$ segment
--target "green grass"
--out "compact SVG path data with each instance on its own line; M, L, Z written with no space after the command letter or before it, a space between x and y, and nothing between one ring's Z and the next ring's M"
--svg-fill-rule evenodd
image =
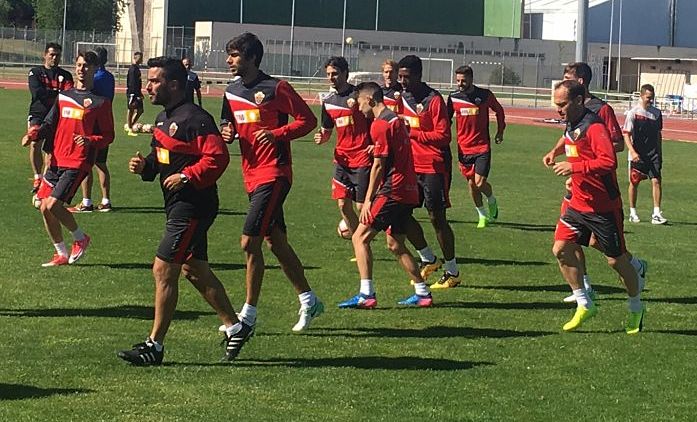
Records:
M626 227L629 249L650 261L647 330L632 338L621 331L627 305L618 281L597 252L588 252L588 266L600 295L600 314L579 333L563 334L560 327L573 313L560 299L568 293L549 250L563 190L562 181L541 165L541 157L559 137L559 130L510 125L504 145L495 146L491 179L501 207L500 222L485 230L475 230L476 214L459 175L454 174L450 215L464 286L434 294L437 306L430 309L400 309L394 303L411 292L405 276L387 252L382 235L374 242L379 308L373 312L339 311L334 304L356 292L358 276L349 243L336 237L337 209L330 197L331 145L315 146L309 136L294 143L295 182L285 207L290 239L307 268L307 277L328 308L306 335L292 335L290 329L297 317L297 298L269 252L256 336L233 365L221 365L217 318L188 283L182 282L177 316L167 338L166 366L134 369L115 357L115 352L143 340L150 329L153 291L150 263L163 229L162 200L158 185L145 183L126 171L127 158L137 150L148 151L148 137L123 137L125 98L116 99L118 137L110 150L115 213L77 216L80 224L94 239L87 256L77 265L52 269L38 267L53 253L38 213L30 207L28 153L19 146L29 98L26 92L0 90L0 102L6 105L0 119L5 135L0 145L2 235L0 306L0 420L221 420L691 420L697 410L695 296L697 217L693 159L697 145L665 143L665 213L673 224L658 228L646 223ZM238 308L243 302L243 257L238 243L247 203L240 176L238 148L232 147L233 162L219 184L223 211L209 233L211 263ZM646 183L640 191L640 215L647 220L651 209ZM421 209L417 213L433 246L434 234ZM217 116L219 100L206 98L206 105ZM158 110L148 106L145 121L152 119ZM626 185L625 171L619 171L622 186Z

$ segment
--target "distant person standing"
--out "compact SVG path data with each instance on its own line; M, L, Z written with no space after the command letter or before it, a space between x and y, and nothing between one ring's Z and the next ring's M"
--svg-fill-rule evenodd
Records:
M640 88L640 98L638 104L628 112L625 122L623 132L630 159L629 184L630 222L635 223L640 222L636 207L639 181L649 178L652 182L653 204L652 224L660 225L666 223L667 219L663 217L660 206L662 197L661 173L662 163L662 115L660 110L652 105L655 98L655 91L652 85L646 84Z
M32 68L28 76L28 84L31 95L31 100L28 117L28 127L38 127L55 103L59 92L68 90L73 87L73 77L69 72L59 67L62 51L61 45L54 43L48 43L45 48L43 65ZM36 194L40 185L44 164L44 160L42 156L42 150L48 154L52 152L52 142L39 139L29 146L30 161L34 175L32 193Z
M102 47L98 47L94 50L99 58L99 67L97 67L94 78L93 93L106 98L113 103L115 88L115 82L113 74L105 68L108 58L108 54L106 49ZM95 166L99 178L102 195L102 202L97 206L97 210L101 212L108 212L112 210L110 199L110 173L106 163L109 149L108 146L98 151L95 161ZM91 170L81 185L83 197L82 202L68 209L72 212L90 212L94 211L94 206L91 199L91 195L93 182L93 173Z
M127 106L128 110L127 115L127 122L124 128L129 136L138 136L133 130L133 127L143 113L143 107L142 84L140 66L143 60L142 52L134 52L132 63L129 68L127 76Z
M401 112L401 95L402 87L398 80L398 64L393 60L385 60L382 65L381 71L383 79L383 83L381 87L383 91L383 100L388 109L398 114Z
M203 106L202 105L201 83L197 74L191 70L192 66L191 60L188 58L183 58L182 63L187 70L187 74L186 95L187 101L194 103L194 91L197 97L199 106Z
M477 228L483 228L498 218L498 205L491 186L488 180L491 164L491 139L489 131L489 111L496 113L497 129L494 139L496 144L502 143L504 131L506 126L504 109L490 90L479 87L473 84L473 69L467 65L456 68L455 77L458 90L450 94L447 105L450 119L455 119L457 130L458 154L461 172L468 182L470 192L479 216ZM488 208L484 208L482 194L487 198Z

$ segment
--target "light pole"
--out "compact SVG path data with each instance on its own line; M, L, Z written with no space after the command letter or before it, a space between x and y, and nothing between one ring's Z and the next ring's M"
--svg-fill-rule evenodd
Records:
M343 2L343 9L342 30L342 39L341 50L341 54L342 58L344 56L345 48L345 44L346 34L345 36L346 28L346 19L347 1L345 0Z
M575 58L577 62L586 62L587 56L587 21L589 0L578 0L577 28L576 29L576 47Z
M295 7L295 0L292 1L291 20L290 45L290 55L289 66L290 64L289 76L293 76L293 65L294 43L294 29Z
M66 28L67 8L67 0L64 0L64 1L63 22L61 40L62 47L65 48L65 38Z

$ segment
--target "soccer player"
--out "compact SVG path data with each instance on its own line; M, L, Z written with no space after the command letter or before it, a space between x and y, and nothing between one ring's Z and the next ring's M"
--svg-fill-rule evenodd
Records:
M473 84L473 71L471 67L466 65L456 68L455 77L458 90L450 94L447 104L448 114L451 121L454 115L457 130L458 155L461 172L468 182L469 190L476 207L479 218L477 228L483 228L498 218L498 206L491 185L487 180L491 165L491 146L489 130L489 109L493 110L496 114L497 124L497 131L495 137L496 144L503 142L503 136L506 125L504 110L493 93L489 90L478 87ZM482 193L487 197L488 209L483 206Z
M565 68L563 76L563 80L573 80L578 82L583 85L586 91L585 96L585 107L600 117L609 133L615 152L621 152L624 148L624 143L620 127L613 109L609 104L590 93L589 86L592 79L592 71L589 65L584 62L569 63ZM590 275L587 272L585 255L582 248L577 248L577 259L579 260L583 273L584 286L592 298L596 298L596 293L592 288ZM568 178L566 183L567 195L563 198L560 215L563 215L571 199L571 193L570 188L571 182ZM646 265L645 261L633 261L633 263L638 263L642 265L641 270L641 277L645 277ZM564 302L571 303L575 302L575 296L572 294L563 299ZM563 147L565 138L561 136L555 148ZM597 248L597 243L592 236L589 244Z
M323 312L324 306L312 290L305 276L303 265L288 241L283 206L291 187L292 179L291 141L310 133L317 123L317 119L307 105L288 82L276 79L262 72L259 68L264 52L262 44L255 34L244 33L227 42L226 49L228 56L227 61L233 76L237 76L226 89L221 112L221 132L226 142L232 142L238 134L242 160L242 172L250 203L241 239L241 246L246 255L246 301L240 313L241 320L253 327L256 321L257 307L264 271L264 259L261 247L263 240L277 258L283 271L295 289L300 302L299 320L291 330L298 332L308 328L311 321ZM295 120L289 123L289 116Z
M401 114L401 93L402 89L401 85L398 81L398 64L393 60L387 60L383 62L381 70L383 78L383 83L382 87L383 93L383 99L384 103L389 109L398 114Z
M662 161L662 115L660 110L652 105L655 98L655 92L653 86L648 83L640 87L640 98L638 104L629 111L626 118L623 130L625 142L627 146L630 159L629 182L630 223L639 223L640 219L637 213L636 204L639 184L641 180L650 179L652 184L653 204L653 212L650 223L657 225L665 224L668 220L663 217L660 206L662 197L661 175Z
M22 140L24 146L41 139L52 139L53 148L50 162L36 196L41 202L40 208L45 226L55 248L56 252L51 260L41 266L50 267L71 264L79 260L84 254L90 243L90 237L80 229L73 215L64 206L71 200L80 184L92 167L98 150L107 146L114 140L113 119L110 100L92 93L94 73L100 61L94 52L79 53L76 62L76 83L75 88L59 93L55 103L40 126L32 126ZM71 231L74 241L69 255L65 246L61 225Z
M459 272L455 258L454 234L447 220L446 211L450 206L449 195L452 167L452 158L450 150L451 132L445 101L439 92L422 82L422 63L420 58L414 55L408 55L401 59L398 65L398 79L403 88L401 96L402 101L403 117L408 125L416 174L418 183L420 202L427 209L430 220L433 226L444 257L444 272L439 281L433 284L431 288L454 288L460 283ZM429 257L420 247L426 244L423 232L412 215L407 235L411 243L418 249L422 262L431 261L432 273L441 265L428 248ZM429 268L422 266L422 274L425 279L429 274Z
M42 122L55 103L59 93L70 89L74 86L72 74L59 66L62 52L62 46L52 42L46 44L43 57L44 61L43 65L32 68L28 75L28 84L31 95L31 101L28 116L28 127L38 127ZM47 154L51 154L52 148L51 142L39 139L29 145L29 156L34 176L32 194L36 194L40 186L44 169L44 159L42 155L42 150ZM46 165L50 160L47 155Z
M98 95L106 98L113 103L115 88L114 75L105 68L108 58L107 50L101 46L94 49L100 60L100 64L95 73L94 79L93 92ZM108 212L112 210L110 199L110 173L106 163L108 155L109 147L100 149L95 160L95 164L100 184L102 195L102 202L97 206L97 210L101 212ZM72 212L92 212L95 208L91 200L91 196L93 181L93 173L91 170L81 185L83 197L82 202L68 209Z
M199 106L203 106L202 105L201 82L196 73L191 70L192 66L192 61L186 57L182 59L183 66L187 69L188 78L187 76L187 85L186 89L187 97L187 101L194 102L194 91L196 94Z
M371 160L369 150L371 144L368 119L358 109L356 101L356 87L347 82L349 72L348 63L344 57L329 57L325 64L326 74L333 92L322 102L320 130L314 135L314 142L319 145L328 142L335 127L337 132L337 140L334 152L334 173L332 181L332 199L336 200L342 217L347 224L351 234L355 232L358 225L358 217L354 209L354 202L359 211L365 199L370 171Z
M373 263L370 243L381 230L386 232L387 245L407 273L414 281L415 294L397 303L410 306L427 307L432 306L432 296L411 254L405 245L406 233L413 207L419 203L419 195L413 162L409 136L404 123L394 112L387 108L383 101L383 92L380 86L372 81L358 85L358 103L360 111L369 119L374 119L369 132L375 144L373 152L374 159L370 173L368 191L360 216L360 222L352 238L360 276L360 290L357 295L338 305L343 308L371 309L377 307L377 302L372 278Z
M562 274L572 289L578 305L573 318L562 327L564 331L575 331L587 320L597 314L597 308L583 284L581 267L576 254L581 245L587 245L592 233L605 254L609 265L616 271L624 283L628 294L629 317L625 326L627 334L635 334L641 331L643 324L644 308L641 302L641 288L638 272L631 262L625 246L623 227L622 205L616 175L617 160L610 136L601 119L585 107L585 87L576 81L568 80L558 83L554 90L554 100L558 113L567 123L564 135L565 143L563 147L555 147L553 155L546 155L543 160L546 166L552 169L557 176L571 177L572 197L564 215L560 219L556 227L553 252L557 259ZM555 162L555 156L566 155L566 161Z
M125 130L129 136L138 136L133 130L133 128L144 111L143 105L142 84L140 66L143 60L142 52L134 52L132 62L128 70L127 77L127 93L127 122L125 126Z
M119 352L119 357L135 365L158 365L162 363L164 352L163 342L175 312L178 296L178 279L182 272L215 311L225 326L226 353L223 360L233 360L239 353L243 345L253 334L253 328L238 320L223 286L209 267L207 253L207 233L217 215L219 202L216 183L229 164L229 153L212 116L199 107L185 100L187 73L180 60L174 58L159 57L149 59L146 88L152 104L165 108L157 117L149 156L143 157L139 152L129 160L129 172L140 175L144 181L152 181L159 175L167 218L164 235L157 250L153 266L155 285L155 316L149 337L142 343L134 345L132 349Z

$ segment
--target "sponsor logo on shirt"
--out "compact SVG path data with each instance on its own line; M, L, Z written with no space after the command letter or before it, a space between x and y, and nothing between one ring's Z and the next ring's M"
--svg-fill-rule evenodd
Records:
M460 109L460 114L463 116L471 116L478 115L479 113L479 108L475 107L463 107L461 108Z
M418 116L406 116L405 114L404 118L405 122L409 127L414 128L420 128L420 120Z
M350 116L344 116L336 118L335 124L337 128L339 128L349 126L353 124L353 117L349 115Z
M170 162L169 154L169 150L160 147L156 147L157 161L162 164L169 164Z
M234 112L235 121L239 124L246 124L259 122L261 120L260 115L260 109L250 109L248 110L239 110Z
M63 107L61 111L61 117L64 118L77 120L81 120L83 119L84 111L85 110L77 108L69 107Z
M567 145L569 144L565 145L565 155L568 157L579 157L577 147L576 145Z

